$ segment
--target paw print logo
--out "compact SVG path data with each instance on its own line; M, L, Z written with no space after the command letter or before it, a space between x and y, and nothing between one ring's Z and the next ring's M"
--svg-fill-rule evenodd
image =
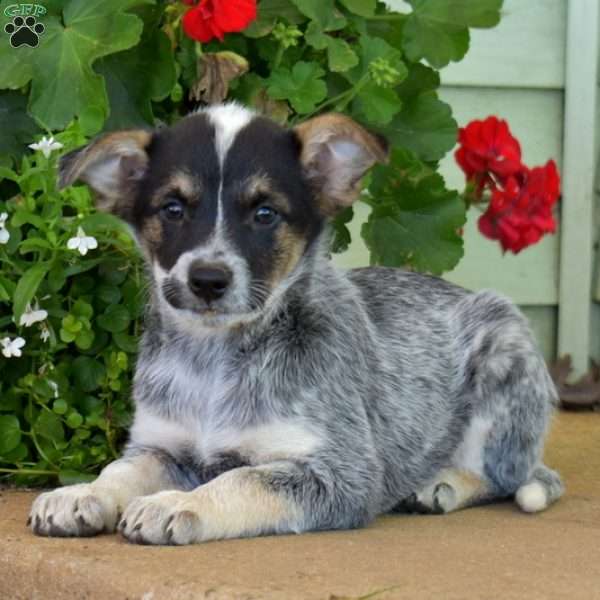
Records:
M33 48L37 47L39 40L39 36L43 34L45 30L44 24L37 22L36 17L30 16L24 19L22 16L15 16L13 20L5 25L4 29L6 33L10 35L10 44L15 48L25 45Z

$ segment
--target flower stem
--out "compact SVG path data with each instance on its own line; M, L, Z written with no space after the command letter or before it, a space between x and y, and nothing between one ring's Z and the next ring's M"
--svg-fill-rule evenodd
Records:
M343 105L340 105L339 110L343 110L347 105L365 85L369 78L369 74L365 74L353 87L327 100L316 106L314 110L305 115L302 116L302 120L307 119L322 111L326 107L337 104L339 102L343 101ZM293 122L297 122L300 119L296 118Z
M0 468L0 473L16 474L27 475L49 475L54 476L58 475L58 471L45 470L35 469L22 469Z
M273 65L273 70L277 68L280 64L285 50L283 43L280 43L274 58Z

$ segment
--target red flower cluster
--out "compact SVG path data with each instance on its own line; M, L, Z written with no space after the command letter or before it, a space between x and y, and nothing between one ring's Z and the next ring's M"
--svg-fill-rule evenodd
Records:
M222 41L225 33L242 31L256 18L257 14L256 0L201 0L197 5L195 0L182 0L189 5L195 5L183 16L183 27L186 34L193 39L205 43L217 38Z
M553 213L553 208L560 194L560 179L555 163L551 160L544 166L530 169L521 162L521 152L519 142L511 134L506 122L491 116L483 121L475 120L459 131L459 147L455 154L456 160L465 173L468 180L475 184L475 197L479 199L487 188L491 193L491 199L487 209L478 222L480 232L487 237L499 241L504 252L508 250L516 254L526 247L538 242L545 233L555 233L556 225Z

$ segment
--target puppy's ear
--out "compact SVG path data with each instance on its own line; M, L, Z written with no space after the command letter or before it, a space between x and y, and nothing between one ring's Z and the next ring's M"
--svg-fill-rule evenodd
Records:
M369 168L376 162L384 163L388 162L388 144L383 138L368 131L350 118L342 114L330 113L309 120L295 127L294 131L301 142L301 159L305 172L321 203L324 215L332 215L339 210L352 204L359 196L361 179Z
M88 145L68 153L61 158L59 165L58 187L61 189L78 181L88 184L95 194L97 208L127 218L133 203L137 184L145 175L149 160L146 150L152 138L152 132L141 130L132 130L106 134L92 141Z

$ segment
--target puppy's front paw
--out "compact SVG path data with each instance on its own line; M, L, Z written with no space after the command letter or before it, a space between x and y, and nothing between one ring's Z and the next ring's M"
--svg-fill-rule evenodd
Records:
M133 500L126 509L118 526L118 531L131 542L141 544L172 545L183 545L196 543L202 541L201 521L199 507L199 500L189 492L167 491L144 497L140 497Z
M79 484L56 489L50 492L43 493L37 497L32 506L28 522L35 534L43 536L68 537L85 537L95 535L104 531L113 532L118 518L118 508L114 500L106 495L95 492L91 484Z

